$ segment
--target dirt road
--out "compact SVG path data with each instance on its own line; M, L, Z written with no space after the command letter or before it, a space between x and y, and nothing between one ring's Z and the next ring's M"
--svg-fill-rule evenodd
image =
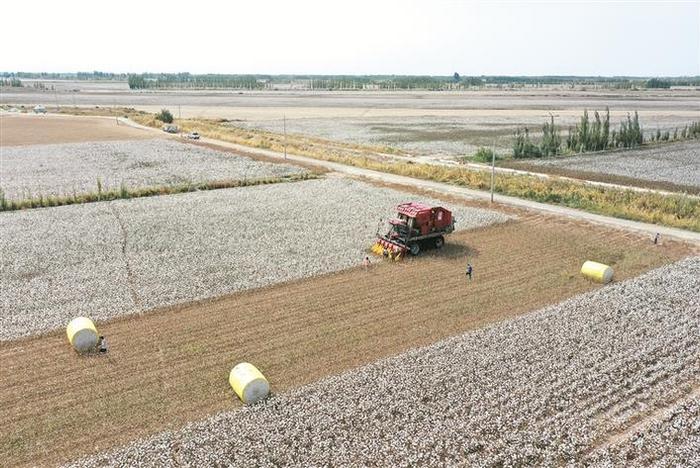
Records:
M489 200L491 196L488 192L481 191L438 182L385 173L357 167L291 154L286 155L274 151L248 147L219 140L203 138L202 143L214 145L220 148L227 148L240 152L263 155L271 158L284 159L313 166L321 167L327 170L385 183L401 185L472 200ZM658 233L662 236L689 242L700 245L700 233L674 228L594 214L580 210L537 202L504 195L495 194L493 198L495 203L581 220L604 226L624 229L630 231L652 236ZM140 125L127 119L123 119L125 123L152 133L156 132L163 133L155 129Z
M670 241L655 247L648 239L618 230L609 230L541 215L531 215L504 225L453 234L444 250L400 264L377 262L367 271L361 268L232 295L97 325L112 347L108 357L78 357L69 347L62 331L38 338L0 344L0 460L9 465L41 465L75 458L239 406L227 383L228 372L235 363L245 360L257 364L270 380L275 393L450 336L521 314L596 287L581 278L578 272L582 259L592 258L614 265L618 281L685 255L688 248ZM469 283L463 272L467 259L475 266L474 279Z

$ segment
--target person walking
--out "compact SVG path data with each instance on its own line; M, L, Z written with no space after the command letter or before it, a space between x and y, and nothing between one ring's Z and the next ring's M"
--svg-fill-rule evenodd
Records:
M469 263L468 262L466 269L466 275L469 279L470 281L472 280L473 268L471 264Z
M653 240L654 245L657 245L660 238L660 233L657 232Z
M366 256L363 261L362 263L365 270L366 270L369 268L370 264L370 260L368 256Z

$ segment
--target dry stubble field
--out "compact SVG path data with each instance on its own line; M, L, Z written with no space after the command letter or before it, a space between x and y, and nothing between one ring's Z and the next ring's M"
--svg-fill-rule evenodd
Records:
M581 258L594 258L615 265L618 281L684 256L688 251L685 246L671 242L655 247L645 237L532 215L518 221L454 234L444 251L400 264L377 263L368 272L360 268L259 289L101 324L101 331L110 337L111 351L108 358L79 358L66 344L62 330L37 338L0 343L0 356L3 362L0 392L0 457L11 465L42 464L67 461L83 455L94 453L240 405L228 387L226 377L233 363L243 360L253 361L267 374L276 393L450 336L527 312L596 287L578 276ZM462 274L466 257L475 265L475 280L469 284Z
M65 116L67 115L37 115L9 114L0 112L0 147L23 146L34 145L99 141L132 140L154 138L152 134L118 123L116 118Z

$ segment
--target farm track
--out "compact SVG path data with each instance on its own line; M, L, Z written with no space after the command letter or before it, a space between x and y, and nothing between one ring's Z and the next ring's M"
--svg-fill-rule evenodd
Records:
M136 307L141 308L141 302L139 299L137 291L134 284L134 279L133 268L129 261L129 258L127 254L128 236L128 232L124 222L118 210L113 204L109 204L110 209L118 223L121 234L121 252L126 272L126 280L131 298Z
M619 430L607 435L605 438L598 442L591 448L591 452L594 450L605 450L612 446L625 442L636 434L640 433L649 428L652 424L657 423L663 420L664 415L669 413L681 406L695 399L700 399L700 384L699 382L689 394L685 394L644 416L640 417L636 422L628 427Z
M670 236L676 239L698 243L700 237L697 233L683 229L607 216L585 211L503 195L494 195L494 199L499 205L513 207L574 218L614 228L620 228L641 233L654 234L659 233L665 236ZM405 186L411 187L413 191L433 191L438 193L442 196L457 196L462 199L479 200L486 200L490 197L487 192L424 179L419 179L366 169L289 153L286 159L302 163L313 165L348 176L370 180L381 184ZM261 149L209 138L204 138L201 142L236 151L251 152L269 157L280 159L285 157L277 151ZM128 119L122 119L123 123L148 132L158 132L154 128L139 124Z
M110 338L110 356L78 358L69 348L63 332L0 344L3 367L0 388L0 455L9 465L45 464L60 462L95 453L162 430L175 429L190 421L238 406L225 378L233 364L244 359L256 363L268 377L276 393L419 346L512 317L594 288L577 274L581 259L591 257L614 263L618 280L634 276L646 270L684 256L688 251L684 245L668 242L654 249L648 240L628 233L548 219L534 214L516 222L453 234L444 251L400 264L378 263L369 270L355 269L244 292L100 324L100 331ZM467 284L463 271L467 257L475 266L475 279Z

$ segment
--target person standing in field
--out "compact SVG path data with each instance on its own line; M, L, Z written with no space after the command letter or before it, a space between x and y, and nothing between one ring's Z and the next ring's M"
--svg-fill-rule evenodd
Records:
M366 271L368 269L370 265L370 261L368 256L366 256L363 261L362 264Z
M657 245L660 238L660 233L657 232L653 240L654 245Z
M469 263L468 262L466 269L466 275L469 279L470 281L472 280L473 268L471 264Z
M108 349L108 348L105 336L100 336L99 339L97 348L98 348L99 353L103 354L107 353Z

